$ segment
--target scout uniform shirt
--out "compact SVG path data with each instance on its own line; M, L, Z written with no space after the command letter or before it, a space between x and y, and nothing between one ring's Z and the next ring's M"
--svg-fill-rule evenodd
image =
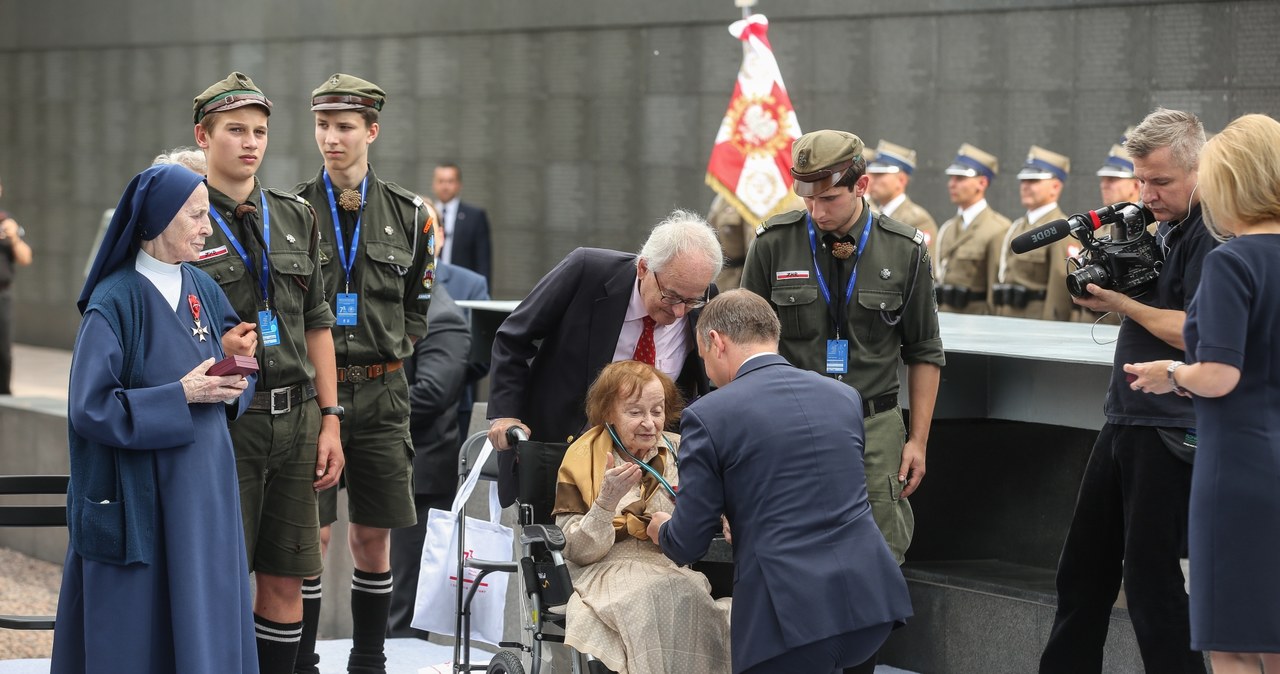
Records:
M988 254L990 265L988 276L988 298L995 315L1037 319L1066 321L1070 320L1075 306L1066 288L1067 262L1069 247L1076 240L1067 238L1022 254L1014 254L1009 247L1014 237L1058 219L1064 219L1068 216L1055 204L1053 208L1039 215L1034 222L1029 222L1027 214L1015 220L1003 236L992 239ZM1002 303L997 294L1011 295L1013 292L999 293L999 286L1016 286L1025 289L1015 291L1026 296L1028 302L1020 308L1006 301Z
M305 335L306 330L332 327L334 318L324 294L318 256L316 221L309 205L305 201L283 191L261 187L255 177L255 185L246 202L256 207L257 213L236 218L235 212L240 203L209 186L211 234L195 264L219 283L241 320L258 324L259 343L255 355L260 367L256 389L262 391L311 382L316 373L307 355ZM279 344L267 346L259 311L269 310L276 321ZM269 238L267 298L265 303L260 279L263 272L264 225ZM215 211L250 259L251 269L247 267L235 244L214 217Z
M327 293L337 315L339 292L356 294L356 325L334 325L334 342L337 364L340 369L350 365L366 366L399 361L412 355L413 346L409 336L423 337L427 329L427 312L434 275L432 239L427 212L418 196L394 184L378 180L371 167L366 177L364 207L359 211L347 211L336 205L343 239L336 239L331 207L322 169L314 179L295 188L295 193L316 205L321 268ZM347 252L358 218L360 231L354 258L346 258L351 267L349 287L339 246Z
M850 301L846 303L839 338L849 340L847 373L840 379L858 390L866 402L899 391L899 362L945 364L935 305L929 255L919 231L884 216L873 216L868 238L856 266L857 276ZM816 254L811 250L806 211L793 211L773 217L759 228L759 235L748 253L741 285L770 301L781 321L780 354L795 366L820 373L826 372L827 341L836 337L829 307L818 287L815 257L835 303L844 293L855 256L843 261L845 276L836 279L833 255L822 247L821 231L815 228ZM852 227L849 236L859 240L869 211L865 201L860 223Z
M953 292L956 297L967 293L967 302L963 306L939 301L940 310L979 315L991 313L987 298L988 257L992 239L999 240L1011 224L1009 220L992 209L988 205L965 228L960 214L946 221L940 228L931 250L936 263L936 284L941 290L940 294L945 301Z

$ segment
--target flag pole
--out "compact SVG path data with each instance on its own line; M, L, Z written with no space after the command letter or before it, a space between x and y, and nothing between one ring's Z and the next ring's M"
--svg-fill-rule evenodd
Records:
M746 19L750 16L751 10L757 3L756 0L734 0L735 6L740 7L742 11L742 18Z

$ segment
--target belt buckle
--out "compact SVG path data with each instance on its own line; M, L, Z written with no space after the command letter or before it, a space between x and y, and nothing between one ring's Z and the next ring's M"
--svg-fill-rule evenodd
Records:
M270 393L270 413L275 415L287 413L291 411L290 391L290 387L283 387L285 388L272 389ZM282 400L282 404L277 404Z
M355 365L350 365L345 368L346 374L346 381L352 383L363 383L369 380L365 366Z

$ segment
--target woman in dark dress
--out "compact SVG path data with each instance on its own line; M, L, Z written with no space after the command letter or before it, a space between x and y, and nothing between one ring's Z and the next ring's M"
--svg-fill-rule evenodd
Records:
M1194 397L1199 441L1193 470L1189 533L1191 592L1192 649L1210 651L1214 674L1280 672L1280 496L1280 291L1280 123L1264 115L1247 115L1237 119L1205 145L1200 162L1199 182L1207 226L1225 242L1205 258L1200 287L1188 310L1184 331L1188 364L1173 361L1127 364L1124 370L1138 376L1130 386L1153 393L1173 392Z
M227 421L247 405L245 376L208 376L204 373L227 352L251 357L257 342L253 326L240 323L215 281L185 262L196 260L209 233L208 194L201 177L178 165L151 167L134 178L121 199L77 305L83 316L73 355L68 402L71 479L68 495L69 545L59 599L51 670L54 674L96 672L233 674L258 672L237 476Z

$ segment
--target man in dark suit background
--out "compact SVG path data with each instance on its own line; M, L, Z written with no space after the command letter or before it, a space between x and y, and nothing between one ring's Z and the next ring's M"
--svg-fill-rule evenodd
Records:
M678 209L654 228L638 255L595 248L577 248L546 275L497 330L491 352L490 439L499 451L500 489L504 506L514 499L514 463L505 434L509 427L520 426L535 440L560 443L581 433L587 421L583 403L587 389L602 368L610 362L634 358L650 362L677 381L687 399L705 393L709 388L695 349L694 326L699 308L714 291L711 282L724 265L720 245L711 227L698 214Z
M437 263L443 262L467 268L482 275L492 287L492 260L489 222L485 210L461 201L459 197L462 185L460 168L454 163L442 163L434 169L433 188L436 198L435 205L445 230L446 240L441 255L437 257Z
M394 580L393 585L387 635L394 637L425 637L426 633L410 627L415 603L421 556L426 530L429 508L449 509L456 492L459 437L454 411L466 380L471 343L471 334L465 317L442 284L436 284L427 314L428 324L427 335L415 343L413 356L403 362L409 384L410 430L415 452L413 463L417 525L391 530L390 561Z
M453 300L491 300L486 279L478 273L466 268L447 263L437 263L435 280L438 286L444 286ZM458 432L458 448L468 433L475 397L474 383L488 374L488 364L469 360L466 381L458 400L457 416ZM431 211L434 224L436 260L440 259L446 236L442 222L438 212L428 204ZM470 309L459 308L469 325L470 319Z
M703 557L725 514L731 529L736 573L731 624L733 672L738 673L793 672L826 673L863 662L880 647L894 626L912 614L906 583L870 512L862 459L864 437L860 395L850 386L793 366L777 354L780 324L769 303L748 290L732 290L718 296L703 310L697 329L699 351L711 381L720 388L687 407L681 419L680 486L675 514L654 513L647 532L676 564L686 565Z

